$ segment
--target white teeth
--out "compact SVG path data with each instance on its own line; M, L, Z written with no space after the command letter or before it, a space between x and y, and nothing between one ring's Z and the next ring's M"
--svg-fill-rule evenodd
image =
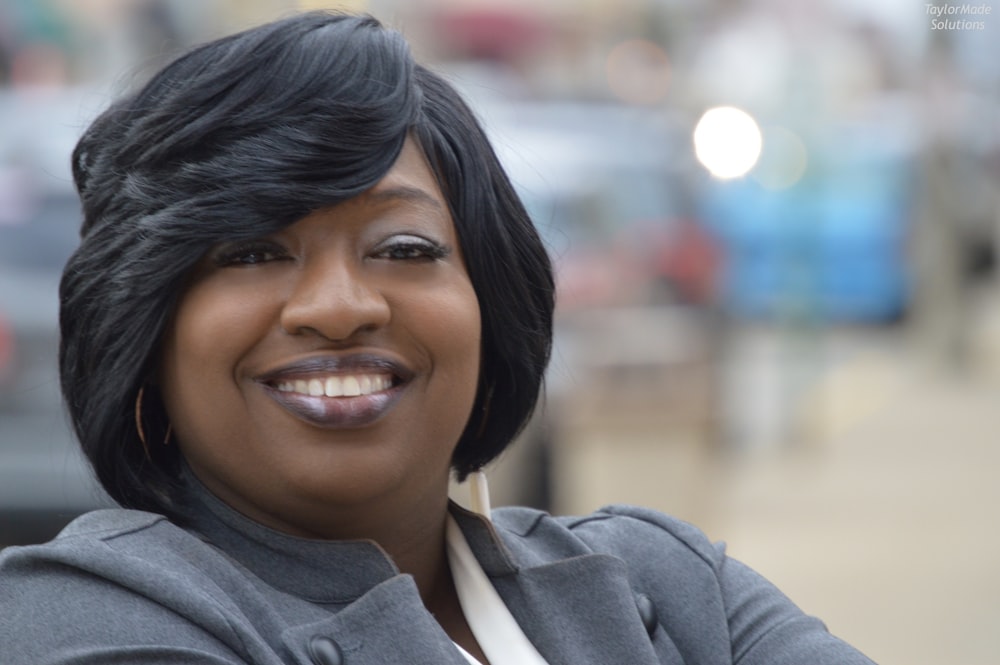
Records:
M392 378L384 375L349 375L345 376L330 376L324 380L317 378L306 380L302 379L279 382L276 387L280 392L292 392L312 396L345 397L362 396L386 390L392 386Z
M356 396L361 395L361 391L360 384L357 378L352 376L346 376L343 381L344 396Z

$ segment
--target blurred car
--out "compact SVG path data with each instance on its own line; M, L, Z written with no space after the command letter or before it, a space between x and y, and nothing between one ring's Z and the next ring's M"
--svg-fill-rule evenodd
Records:
M72 91L39 91L17 92L7 90L0 94L0 338L0 546L48 539L72 517L106 502L76 444L61 401L57 363L58 341L58 284L63 265L77 243L81 209L70 179L69 156L81 124L75 120L80 107L80 94Z
M676 281L703 277L675 266L676 249L690 237L686 231L691 212L686 180L691 166L683 124L665 110L606 103L558 102L503 102L491 100L476 105L499 157L549 249L555 264L560 312L565 313L582 308L673 304L678 293L694 293L700 290Z

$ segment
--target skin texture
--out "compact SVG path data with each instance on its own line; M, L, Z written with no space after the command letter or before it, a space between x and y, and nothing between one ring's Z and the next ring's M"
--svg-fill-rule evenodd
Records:
M179 303L163 348L159 381L176 440L193 472L215 495L254 520L289 534L318 539L375 539L403 571L414 575L428 606L457 641L481 656L458 608L443 546L450 459L473 406L479 373L481 326L478 302L467 273L448 207L418 146L408 139L395 165L375 187L356 198L308 216L272 236L249 243L225 244L210 251L199 265ZM271 377L292 378L328 377L338 361L357 357L378 359L398 369L391 399L361 401L363 418L349 416L360 409L334 407L332 417L318 423L283 404ZM302 363L326 364L324 371L303 374Z

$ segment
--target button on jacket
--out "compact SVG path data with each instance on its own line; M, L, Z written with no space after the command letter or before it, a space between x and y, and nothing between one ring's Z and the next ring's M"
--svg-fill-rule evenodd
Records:
M0 555L0 661L5 665L240 665L466 665L465 659L423 605L413 578L401 574L376 543L315 541L284 535L252 522L202 491L184 529L159 515L129 510L103 510L80 517L49 544L9 548ZM475 556L522 629L550 665L825 665L871 664L866 657L828 633L821 622L805 615L767 581L731 558L693 527L657 512L629 506L610 507L584 517L556 518L532 509L495 509L492 523L453 505L451 510Z

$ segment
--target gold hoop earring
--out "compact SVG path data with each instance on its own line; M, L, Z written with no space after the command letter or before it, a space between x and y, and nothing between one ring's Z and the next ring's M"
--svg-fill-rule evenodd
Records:
M141 386L136 397L134 414L136 430L144 450L147 459L151 459L147 440L142 421L142 403L144 395L144 386ZM163 442L163 446L168 446L172 435L172 425L169 422Z
M476 433L476 438L480 439L485 432L488 418L489 418L492 399L494 391L494 385L490 385L487 391L481 407L481 414L479 426Z
M135 425L139 438L141 442L147 459L151 459L147 441L142 422L142 402L144 394L144 386L141 386L137 394L134 411Z

